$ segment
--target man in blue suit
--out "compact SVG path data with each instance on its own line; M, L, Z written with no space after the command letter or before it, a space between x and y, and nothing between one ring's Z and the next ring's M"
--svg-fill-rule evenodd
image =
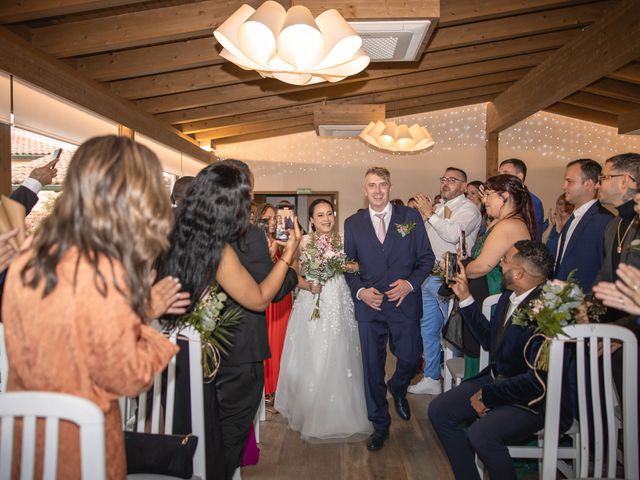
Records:
M555 266L554 277L565 281L570 272L575 270L574 278L586 294L593 288L594 281L601 267L604 257L604 244L605 230L613 215L601 205L597 198L599 182L599 177L602 171L602 167L592 159L578 159L567 164L563 185L566 200L574 206L574 210L563 228L558 241L557 251L551 252L555 258Z
M509 174L518 177L524 184L527 174L527 167L524 161L517 158L511 158L505 160L500 163L498 172L501 174ZM530 195L534 211L534 216L536 224L535 235L535 240L541 241L543 231L544 215L544 209L541 200L534 194L530 191Z
M344 224L346 256L358 262L360 271L355 274L344 274L354 299L355 317L358 322L364 370L365 394L368 416L374 427L374 433L368 438L367 447L372 451L381 449L389 435L390 417L386 397L387 387L393 398L397 414L406 421L410 419L410 410L405 393L421 360L422 346L420 331L420 319L422 315L421 285L433 268L434 258L422 219L417 211L408 207L392 205L389 201L391 183L389 171L381 167L372 167L365 174L365 194L369 202L369 207L349 217ZM387 343L389 339L391 352L397 357L396 370L386 386L384 381Z
M554 259L542 242L523 240L515 243L500 261L506 290L502 295L489 322L483 315L479 306L470 294L467 279L462 266L451 287L460 300L461 315L482 347L490 352L490 365L478 374L436 398L429 404L428 413L431 422L446 452L456 478L460 480L480 480L474 457L476 453L487 468L491 479L516 480L516 473L506 445L512 442L526 439L544 426L543 402L543 390L532 369L526 364L523 354L525 346L534 333L534 328L512 325L511 320L514 312L540 295L542 287L553 271ZM565 431L571 424L572 416L569 388L563 388L561 408L561 431ZM533 364L540 342L533 341L527 352L528 360ZM464 427L470 421L474 421L466 433ZM543 378L545 372L538 372Z

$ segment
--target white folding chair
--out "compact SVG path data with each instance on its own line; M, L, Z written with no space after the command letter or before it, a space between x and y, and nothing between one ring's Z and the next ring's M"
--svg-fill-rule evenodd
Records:
M444 392L460 384L464 378L464 357L454 357L452 347L449 343L443 340L444 356L445 367L444 372ZM489 322L492 308L498 301L501 294L496 294L488 297L483 301L482 308L482 313ZM489 353L481 348L480 351L480 371L489 364ZM449 304L449 313L452 310L453 300Z
M189 356L191 419L192 433L199 438L193 461L193 479L206 479L205 452L204 410L203 393L203 374L201 360L201 343L199 333L190 327L170 335L170 340L175 344L178 335L187 339L189 343ZM170 360L167 371L166 403L164 413L164 434L172 434L175 399L175 380L176 358L175 356ZM152 392L150 433L155 434L160 433L160 423L162 380L162 373L155 375ZM137 396L137 420L132 430L144 433L147 416L147 391ZM129 474L127 478L142 480L173 477L159 477L157 474ZM125 407L122 413L123 423L127 422L131 415L131 398L126 398Z
M0 479L11 479L13 452L14 418L19 417L23 418L21 454L20 461L21 479L33 479L36 459L36 435L37 419L42 417L45 421L43 477L46 480L55 480L57 472L59 431L59 421L64 420L78 425L80 432L80 457L82 478L86 480L106 480L105 445L104 415L97 405L86 399L63 393L25 391L0 394L1 435L0 440Z
M581 478L600 477L616 478L619 428L623 429L623 451L624 479L640 479L638 456L637 391L637 375L638 363L637 340L631 331L621 326L601 324L568 325L563 331L564 335L554 340L550 353L550 367L547 379L547 388L542 473L542 480L555 480L559 431L560 402L562 385L564 346L568 341L576 342L576 359L580 440L580 452L576 475ZM616 402L612 371L611 353L612 339L622 343L623 370L622 393L622 422L616 417ZM593 442L594 452L589 451L589 419L592 419L594 438ZM586 398L590 389L590 408ZM587 362L590 376L587 381ZM605 427L607 444L605 453ZM602 416L603 410L605 414L604 422ZM602 353L597 354L600 346ZM590 464L594 469L589 471Z
M0 323L0 393L5 392L7 388L9 366L8 359L4 337L4 328L2 323Z

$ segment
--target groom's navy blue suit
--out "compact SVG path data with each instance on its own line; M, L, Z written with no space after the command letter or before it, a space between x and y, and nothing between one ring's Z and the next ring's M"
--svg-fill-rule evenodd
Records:
M386 396L385 375L386 345L389 337L391 351L397 358L396 370L390 382L393 391L404 395L421 359L422 345L419 322L422 315L421 285L433 269L434 257L423 222L417 210L402 206L392 205L392 213L384 244L378 240L368 209L356 213L345 221L345 251L348 258L358 261L360 271L356 274L344 274L353 297L361 344L365 379L365 395L369 419L377 430L385 431L389 428L390 418ZM414 290L407 295L399 307L385 297L379 311L373 309L356 297L359 289L373 287L382 293L391 289L390 284L400 279L407 280ZM398 231L398 225L414 224L414 229L404 237Z

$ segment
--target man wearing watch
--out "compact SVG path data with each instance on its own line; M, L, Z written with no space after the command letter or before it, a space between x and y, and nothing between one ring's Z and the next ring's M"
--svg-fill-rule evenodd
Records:
M510 323L514 312L539 296L543 285L553 272L554 258L540 241L522 240L513 245L500 262L506 289L499 300L491 320L487 321L469 291L464 268L460 268L451 287L460 300L461 315L482 347L490 352L490 364L477 375L439 396L430 403L427 414L446 452L456 479L480 479L474 458L476 453L489 472L490 479L516 480L516 473L507 448L510 443L526 439L544 426L544 398L541 383L536 379L534 370L528 367L523 355L525 346L534 333L533 327L524 328ZM562 393L560 431L565 431L570 425L573 418L570 399L571 388L567 386ZM541 341L534 340L526 352L529 362L533 364ZM474 421L465 433L464 427L469 421ZM541 378L545 379L545 372L537 371Z

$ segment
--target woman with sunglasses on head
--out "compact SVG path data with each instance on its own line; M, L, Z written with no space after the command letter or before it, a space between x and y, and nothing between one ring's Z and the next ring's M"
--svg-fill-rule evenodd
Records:
M487 215L491 219L486 232L478 237L470 255L471 261L466 264L465 271L473 297L480 304L489 296L500 293L503 289L502 274L500 262L508 250L519 240L532 240L536 228L532 202L527 188L520 179L512 175L504 174L488 178L483 190L483 202ZM478 372L479 360L468 358L465 364L465 378Z

